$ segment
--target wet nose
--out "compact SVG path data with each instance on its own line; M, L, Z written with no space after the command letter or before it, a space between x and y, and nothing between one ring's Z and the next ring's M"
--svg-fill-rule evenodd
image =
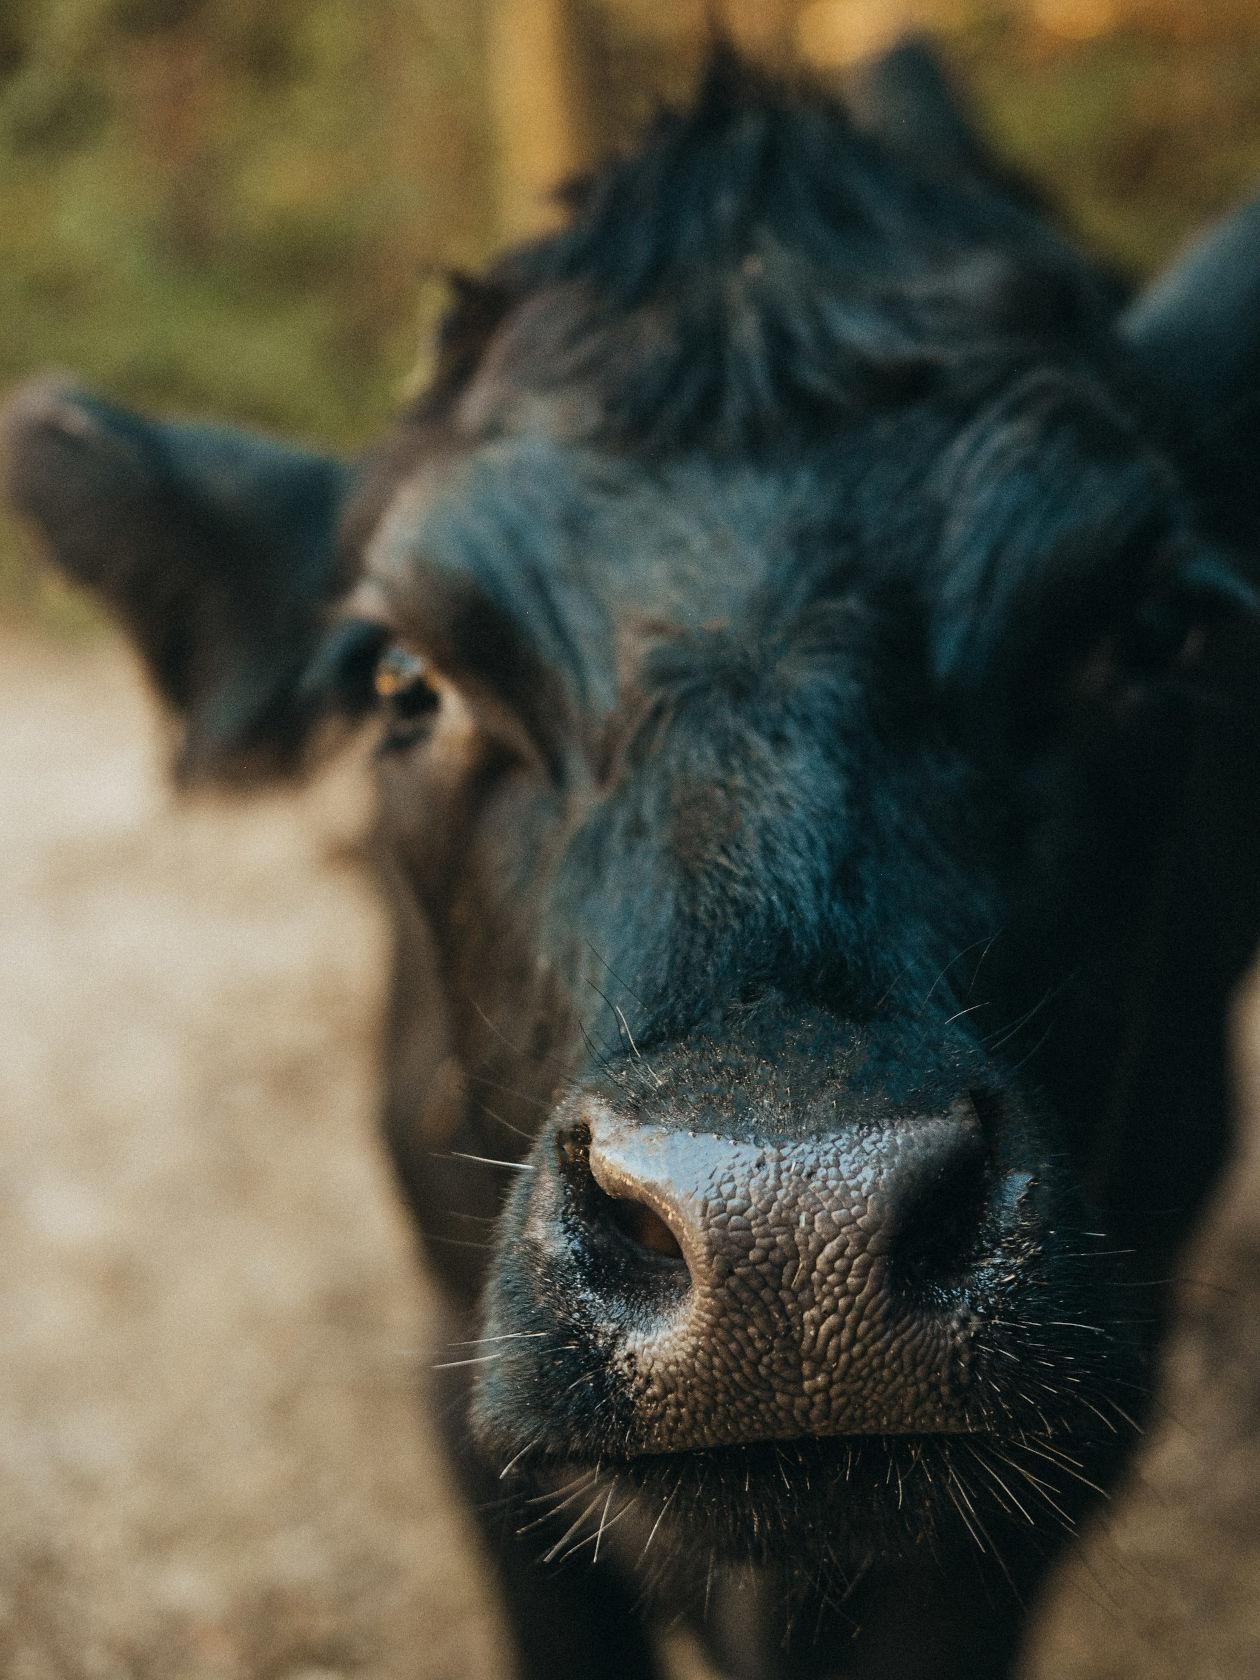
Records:
M896 1118L835 1140L769 1145L654 1124L595 1102L559 1137L571 1229L587 1262L583 1269L600 1334L631 1395L642 1450L663 1451L811 1434L903 1432L965 1428L973 1286L991 1238L994 1174L983 1127L973 1099L961 1097L941 1113Z

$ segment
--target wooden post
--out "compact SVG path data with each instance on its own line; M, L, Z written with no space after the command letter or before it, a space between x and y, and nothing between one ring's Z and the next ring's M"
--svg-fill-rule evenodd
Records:
M589 162L589 132L584 117L582 93L569 0L488 0L485 64L493 131L501 233L509 240L524 237L556 220L549 196L557 185Z
M712 12L739 46L752 57L773 64L790 59L799 0L723 0L720 4L712 5Z

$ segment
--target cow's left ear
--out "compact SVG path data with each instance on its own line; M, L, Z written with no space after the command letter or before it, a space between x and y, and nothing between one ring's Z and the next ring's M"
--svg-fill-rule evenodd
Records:
M174 768L179 778L237 779L292 770L304 761L313 731L336 704L335 697L304 680L323 632L327 605L342 588L335 561L337 516L352 473L338 461L228 428L154 421L105 401L67 382L48 378L19 389L2 414L6 490L17 510L36 524L60 569L99 598L125 627L180 730Z
M887 148L937 178L969 179L996 190L1009 200L1044 217L1050 209L1048 198L1025 174L1002 161L986 142L969 101L953 78L935 41L928 35L912 33L857 69L847 88L847 105L859 128L877 137Z
M1260 194L1203 236L1126 310L1120 325L1163 397L1174 420L1174 444L1210 512L1217 536L1252 547L1260 542L1260 496L1255 488L1260 459L1260 201Z

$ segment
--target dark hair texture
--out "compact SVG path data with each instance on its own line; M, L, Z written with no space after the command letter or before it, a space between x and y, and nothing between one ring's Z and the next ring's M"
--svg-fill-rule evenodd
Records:
M595 389L598 415L591 440L660 452L685 444L713 451L786 445L828 419L962 381L969 393L1047 348L1103 343L1120 297L1113 275L1081 258L1005 172L987 170L978 151L969 168L947 175L858 128L839 99L814 80L774 78L719 44L692 104L660 113L639 147L564 190L571 217L564 229L509 251L482 280L456 279L454 304L440 332L438 377L412 413L420 421L444 419L496 339L503 373L534 390Z

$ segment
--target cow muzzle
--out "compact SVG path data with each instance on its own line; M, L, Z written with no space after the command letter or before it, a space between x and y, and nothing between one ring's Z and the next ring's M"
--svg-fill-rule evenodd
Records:
M1037 1249L1036 1187L1029 1174L997 1166L977 1101L962 1094L941 1112L883 1117L831 1136L794 1142L733 1138L637 1116L600 1097L586 1098L545 1138L522 1229L551 1299L596 1350L623 1404L632 1456L812 1436L970 1432L989 1422L975 1370L977 1331Z

